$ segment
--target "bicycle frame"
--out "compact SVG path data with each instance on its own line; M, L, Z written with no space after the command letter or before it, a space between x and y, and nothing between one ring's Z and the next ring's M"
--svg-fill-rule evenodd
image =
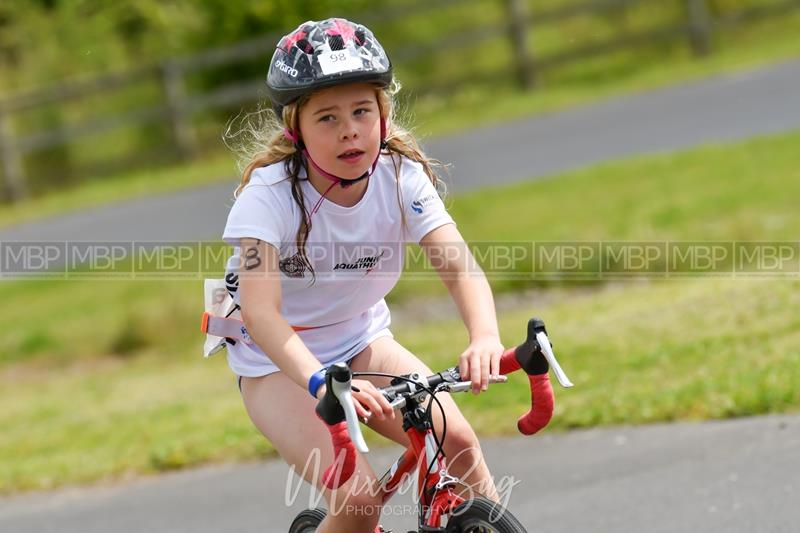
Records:
M427 395L432 398L437 392L463 392L470 389L470 381L462 381L457 367L452 367L426 378L415 374L394 377L400 382L380 389L393 406L399 407L403 415L403 429L409 437L410 445L380 480L381 502L388 501L411 472L418 468L417 493L423 510L418 520L421 530L440 530L442 517L450 515L465 500L453 491L460 480L448 474L444 454L437 442L427 410L419 406ZM332 490L337 489L351 477L355 470L357 450L364 453L369 451L362 435L352 396L351 381L354 376L371 374L370 372L352 373L349 367L341 362L326 369L326 393L316 406L316 414L328 427L336 461L324 472L322 484ZM548 424L553 412L553 393L547 370L552 366L561 384L566 387L573 386L555 360L543 321L534 317L528 323L528 334L525 342L504 352L501 356L498 379L523 368L529 379L531 394L531 409L517 420L517 428L522 434L532 435Z
M421 414L417 402L410 402L402 410L404 421L409 427L406 432L411 442L405 451L380 480L380 486L382 503L386 503L394 494L407 476L417 469L417 497L422 506L423 513L418 520L419 524L437 528L441 526L441 517L447 515L465 500L453 492L453 486L458 482L457 478L448 476L445 457L442 452L437 453L438 449L431 429L427 421Z

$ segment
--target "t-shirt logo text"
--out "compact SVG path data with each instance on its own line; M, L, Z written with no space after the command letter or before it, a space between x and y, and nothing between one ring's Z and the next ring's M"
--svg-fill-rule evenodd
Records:
M420 214L423 212L425 206L432 201L436 199L436 195L427 195L412 202L411 205L412 209L417 213Z
M364 257L362 257L351 263L344 262L335 264L334 270L365 270L368 272L374 269L385 252L381 252L379 255Z

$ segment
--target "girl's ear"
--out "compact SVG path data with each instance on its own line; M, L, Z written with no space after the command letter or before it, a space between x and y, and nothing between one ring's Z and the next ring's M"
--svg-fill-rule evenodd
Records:
M294 133L293 131L286 127L284 127L283 133L285 138L286 138L294 143L297 143L299 139L299 136Z
M290 129L285 127L283 131L284 137L291 141L295 145L298 150L304 150L305 146L303 142L300 137L299 132L296 132Z

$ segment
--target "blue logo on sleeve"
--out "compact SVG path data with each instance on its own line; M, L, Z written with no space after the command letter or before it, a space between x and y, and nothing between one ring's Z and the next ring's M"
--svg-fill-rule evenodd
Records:
M412 210L418 214L421 214L423 211L425 206L436 199L438 197L435 195L428 195L411 202L411 206Z

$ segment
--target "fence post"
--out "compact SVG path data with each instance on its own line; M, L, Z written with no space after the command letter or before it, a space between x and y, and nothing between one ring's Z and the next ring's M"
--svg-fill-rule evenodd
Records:
M528 19L526 10L522 0L505 0L508 22L509 37L513 55L516 66L518 79L521 86L525 89L532 89L536 84L535 68L532 57L528 50L526 35Z
M21 155L17 147L9 114L0 106L0 156L2 159L5 187L8 197L12 202L27 198L28 192Z
M691 46L695 56L703 56L708 55L711 51L710 37L711 29L711 18L706 0L686 0L689 20L689 34Z
M187 159L194 153L196 144L195 134L191 122L191 116L186 107L186 94L182 70L175 61L166 61L161 66L162 83L166 97L166 103L168 110L168 115L176 146L180 157Z

